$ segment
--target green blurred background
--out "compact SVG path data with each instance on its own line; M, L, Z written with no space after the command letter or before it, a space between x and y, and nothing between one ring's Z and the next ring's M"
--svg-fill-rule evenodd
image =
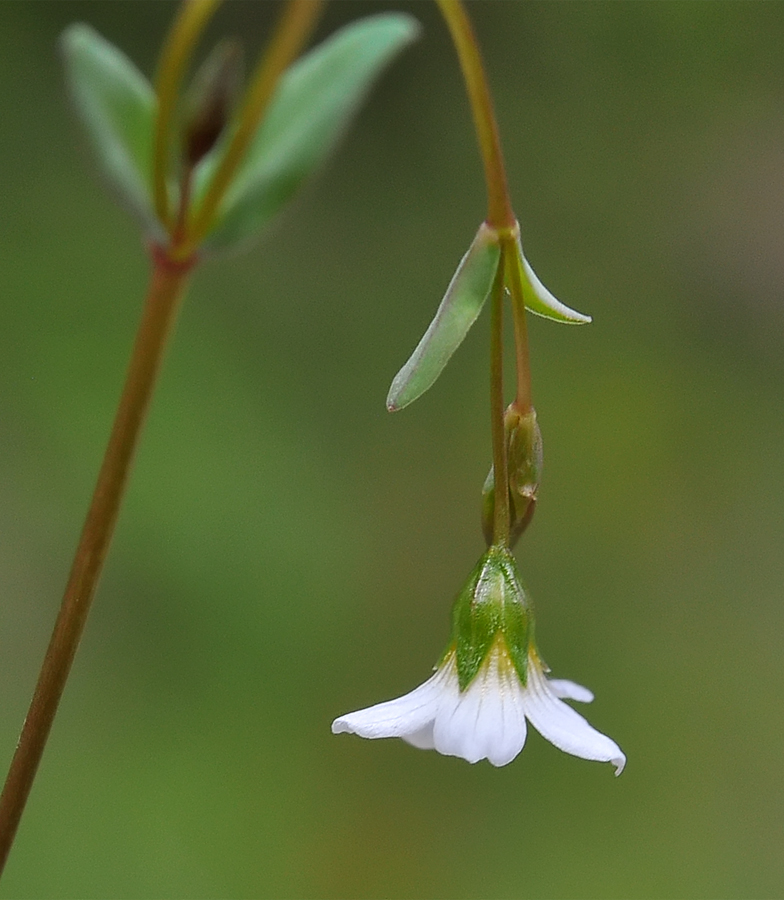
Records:
M481 171L459 75L444 29L430 3L405 4L426 26L422 39L388 72L325 172L254 250L199 270L166 365L96 604L0 892L5 897L622 898L780 897L784 892L784 677L780 653L784 617L784 3L508 3L470 4L487 60L528 258L555 294L596 319L587 329L531 321L535 394L547 459L539 511L517 554L537 604L539 645L556 675L585 683L597 693L588 718L622 745L630 762L618 781L609 767L565 756L531 731L523 755L503 769L329 733L333 716L408 691L425 678L446 642L451 600L481 552L477 496L489 463L487 321L480 322L435 388L411 409L392 417L383 408L389 382L422 333L485 210ZM55 41L69 21L88 20L150 73L174 6L162 3L7 3L0 4L0 707L1 761L9 760L44 651L111 421L149 270L135 226L103 191L66 104ZM278 5L240 2L220 10L212 34L240 33L252 51L262 44ZM383 5L334 2L319 33Z

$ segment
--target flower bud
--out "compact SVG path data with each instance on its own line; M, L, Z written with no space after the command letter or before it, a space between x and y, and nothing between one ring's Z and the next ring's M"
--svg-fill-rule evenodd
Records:
M504 420L506 442L510 517L510 546L514 545L529 523L534 513L539 482L543 463L541 434L534 409L522 413L513 402L506 410ZM491 467L482 490L482 517L483 531L488 545L492 544L495 506L495 488L494 471Z
M460 689L464 690L472 681L490 652L500 642L497 650L506 655L517 672L522 684L526 681L529 636L532 629L532 608L518 577L515 559L507 548L491 546L482 557L455 601L452 614L452 639L447 653L455 652Z
M194 166L210 152L223 132L228 122L242 84L243 54L240 42L226 39L218 43L195 74L184 101L183 157L189 168Z

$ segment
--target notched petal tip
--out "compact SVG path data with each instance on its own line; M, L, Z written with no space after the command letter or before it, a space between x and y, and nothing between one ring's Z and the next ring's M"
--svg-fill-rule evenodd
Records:
M625 755L612 739L593 728L587 720L561 700L545 677L535 659L530 659L528 683L525 701L526 716L542 736L564 752L589 760L614 763L617 775L622 771L626 761Z
M559 697L588 702L594 697L588 689L567 680L547 680L537 654L529 655L525 686L506 654L497 645L489 654L477 673L464 690L460 690L454 651L445 659L432 677L408 694L337 718L331 723L332 734L351 733L370 739L397 737L420 749L434 749L442 755L458 757L472 764L485 759L495 767L502 767L512 762L523 749L527 734L526 718L551 743L563 751L584 759L612 763L617 777L626 766L626 756L614 741L594 728Z
M622 753L609 761L615 766L615 770L614 774L616 778L622 773L626 765L626 756Z

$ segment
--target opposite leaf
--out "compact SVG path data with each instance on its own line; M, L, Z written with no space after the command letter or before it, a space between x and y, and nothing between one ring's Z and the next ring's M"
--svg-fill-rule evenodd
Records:
M415 400L433 384L476 320L491 289L500 259L500 246L497 233L483 223L456 271L432 322L410 358L394 378L387 399L387 407L391 412L401 409Z
M523 298L527 309L533 313L565 324L586 324L592 321L591 317L574 310L559 301L541 282L524 256L520 239L518 234L517 245L519 257L517 262L521 277Z
M401 49L416 37L419 25L409 16L393 12L370 17L348 25L303 57L284 74L268 111L220 207L217 224L212 228L204 243L205 250L219 250L233 246L252 236L276 214L295 192L304 180L329 154L380 71ZM196 171L195 203L202 197L219 162L225 142Z
M68 85L77 112L84 125L103 171L123 202L140 221L148 234L160 238L164 234L154 212L151 194L151 180L153 129L156 101L151 85L126 56L86 24L73 24L62 34L61 43Z

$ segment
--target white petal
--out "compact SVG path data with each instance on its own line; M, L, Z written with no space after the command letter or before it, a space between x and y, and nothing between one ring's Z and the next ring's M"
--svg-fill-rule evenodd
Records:
M535 659L531 658L529 662L527 683L524 701L526 715L537 730L548 740L561 750L585 759L612 762L616 768L615 774L619 775L625 765L626 757L615 742L595 729L581 716L555 696Z
M499 679L498 697L501 710L501 729L487 755L489 762L495 766L503 766L512 761L522 750L525 743L527 731L524 712L523 689L516 671L509 665L505 679Z
M482 691L479 683L483 680L480 672L466 691L456 693L446 702L442 703L435 720L433 733L435 749L441 754L460 757L471 763L475 763L484 757L481 747L481 739L477 739L477 726L482 700Z
M417 734L428 726L432 726L448 676L444 666L428 680L411 692L401 697L354 712L335 719L332 724L332 732L336 734L344 732L353 733L365 738L401 737L408 738Z
M516 672L506 658L493 649L485 663L467 689L456 697L454 703L444 703L439 709L433 731L434 747L444 755L458 756L472 763L486 758L495 766L506 765L520 753L525 741L526 729L522 700L523 689Z
M404 741L417 748L426 750L435 749L433 733L433 722L429 722L424 728L411 734L401 736Z
M589 703L593 701L594 697L593 693L588 689L571 681L562 679L548 679L547 682L553 694L558 698L569 699L585 703Z

